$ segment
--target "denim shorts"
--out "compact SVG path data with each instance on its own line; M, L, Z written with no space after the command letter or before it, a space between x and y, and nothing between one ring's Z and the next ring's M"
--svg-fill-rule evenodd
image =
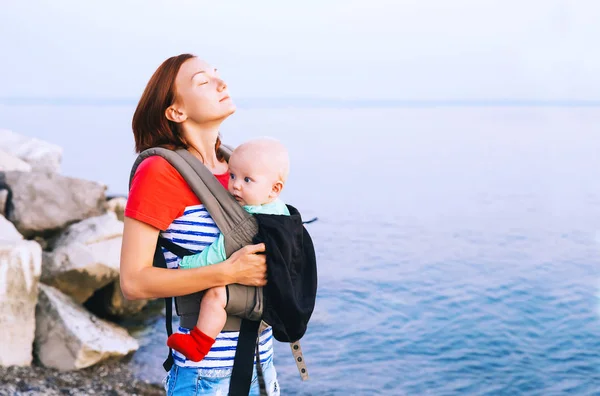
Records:
M204 395L227 396L229 391L229 386L231 375L231 370L206 369L173 365L165 380L163 381L167 396L187 396ZM272 358L262 364L264 377L268 395L271 396L280 396L280 389L277 379L277 375ZM257 396L260 394L256 368L254 371L249 396Z

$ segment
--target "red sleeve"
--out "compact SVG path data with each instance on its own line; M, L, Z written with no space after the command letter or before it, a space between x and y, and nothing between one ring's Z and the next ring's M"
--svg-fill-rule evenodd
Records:
M133 178L124 215L151 225L163 231L167 229L172 222L183 214L186 207L200 204L199 200L178 172L163 158L159 156L153 156L146 159L139 165Z

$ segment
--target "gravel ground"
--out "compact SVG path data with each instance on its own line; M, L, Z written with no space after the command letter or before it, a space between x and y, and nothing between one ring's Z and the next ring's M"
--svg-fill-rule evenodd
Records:
M125 361L112 360L81 370L69 372L63 372L34 365L30 367L0 367L0 395L115 395L164 395L164 390L160 384L153 384L141 381L135 378Z
M160 366L157 370L156 365L161 365L166 349L164 342L160 337L166 337L162 323L157 327L156 322L164 317L163 300L152 300L141 312L117 323L127 329L141 344L140 350L135 354L119 359L111 359L84 369L67 372L61 372L55 369L43 367L37 362L37 358L34 353L34 361L31 367L0 367L0 396L31 395L73 395L107 395L111 396L132 395L165 395L165 390L159 382L165 374ZM154 357L156 353L153 348L161 352L156 361L147 362L149 353ZM154 378L154 383L146 381L140 378ZM160 374L149 371L149 364ZM150 348L150 352L139 354L146 348Z

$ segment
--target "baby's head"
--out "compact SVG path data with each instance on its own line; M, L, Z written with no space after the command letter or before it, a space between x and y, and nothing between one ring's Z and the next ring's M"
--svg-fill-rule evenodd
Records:
M289 172L289 157L286 148L277 140L266 138L261 138L246 142L236 148L231 155L229 162L230 179L229 184L229 191L241 205L260 205L272 202L279 197Z

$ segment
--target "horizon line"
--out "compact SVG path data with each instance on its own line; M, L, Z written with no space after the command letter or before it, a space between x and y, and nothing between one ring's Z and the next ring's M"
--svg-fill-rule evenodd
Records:
M501 107L517 107L521 106L540 107L550 107L554 106L567 107L600 107L600 99L518 99L496 98L448 99L395 99L373 98L362 99L354 98L326 98L301 96L291 97L253 97L239 98L234 100L239 106L252 108L261 107L361 107L465 107L469 106L490 107L496 106ZM33 105L50 106L114 106L135 105L139 99L128 97L44 97L24 96L22 97L0 97L0 105L11 106Z

